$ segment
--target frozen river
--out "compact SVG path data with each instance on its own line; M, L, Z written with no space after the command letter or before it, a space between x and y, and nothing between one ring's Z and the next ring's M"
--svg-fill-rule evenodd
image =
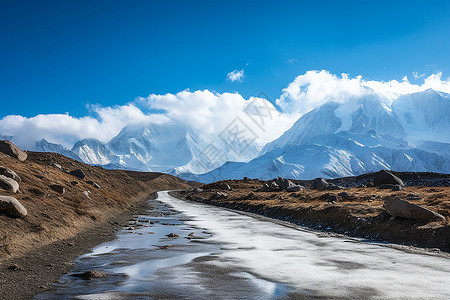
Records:
M119 234L117 239L99 246L76 260L73 273L94 269L104 272L108 276L87 281L66 274L50 292L38 295L38 299L70 298L81 299L292 299L316 298L363 299L450 299L450 260L439 256L409 253L381 245L328 235L285 226L257 218L216 207L183 201L170 196L167 192L160 192L157 200L152 202L155 209L144 216L140 216ZM166 237L171 233L177 234L178 238Z

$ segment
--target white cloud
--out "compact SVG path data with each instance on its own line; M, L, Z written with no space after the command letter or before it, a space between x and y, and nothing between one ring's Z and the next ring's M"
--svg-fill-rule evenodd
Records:
M7 116L0 120L0 134L14 135L19 146L30 149L35 142L43 138L70 148L76 140L93 137L106 142L116 135L127 123L164 122L171 120L197 129L206 134L219 135L237 116L256 134L259 142L266 142L276 138L286 130L304 113L330 100L344 102L354 97L377 94L387 101L393 101L400 95L432 89L450 93L450 80L442 80L442 73L431 75L424 79L423 84L412 84L405 78L401 81L392 80L387 82L362 79L362 75L350 78L346 73L339 76L323 71L309 71L299 76L283 90L282 95L276 101L283 113L277 112L272 104L263 98L252 97L247 100L237 93L216 93L206 90L191 91L187 90L172 94L157 95L152 94L145 98L138 98L133 102L123 106L103 107L94 105L89 107L91 114L83 117L74 117L67 114L43 114L28 118L17 115ZM245 112L248 105L253 105L253 113L257 108L262 114L253 118ZM154 113L159 110L164 112Z
M244 73L244 69L239 70L235 70L227 74L227 80L232 81L230 82L234 82L236 81L241 82L243 81L245 77Z
M425 79L423 84L411 84L405 76L401 82L396 80L386 81L364 80L361 75L351 78L346 73L339 76L332 74L325 70L321 71L308 71L304 74L299 76L283 90L283 93L277 102L284 112L303 114L317 107L330 100L338 102L344 102L355 97L377 94L388 101L393 101L401 95L423 91L429 89L450 93L450 80L441 80L442 74L439 73L431 75Z
M90 108L94 116L87 116L78 118L65 114L42 114L29 118L17 115L9 115L0 120L0 132L3 134L15 135L15 142L22 147L29 149L32 148L35 142L44 138L51 142L58 143L70 148L77 140L85 138L96 138L102 141L106 142L119 132L128 123L145 121L161 117L155 116L145 115L142 111L132 104L122 106L108 107L92 106Z
M152 109L158 109L166 111L165 115L170 119L187 125L210 134L218 134L224 130L232 121L238 117L258 136L258 140L267 142L279 136L293 124L298 116L287 114L280 114L270 102L262 98L252 97L246 100L239 93L225 93L221 94L212 92L207 90L191 92L186 90L175 94L170 94L160 95L152 94L146 98L140 98ZM255 117L255 107L258 107L261 116Z
M295 58L290 58L292 59L288 59L287 62L291 64L299 62L299 60Z
M186 90L175 94L156 95L152 94L146 98L139 98L127 105L110 107L90 106L91 116L77 118L66 114L43 114L28 118L17 115L7 116L0 120L0 134L6 134L15 136L14 142L26 149L32 149L36 141L44 138L51 142L61 144L69 148L77 141L84 138L95 138L106 143L119 132L126 124L152 122L160 123L171 120L186 126L190 126L206 134L217 135L221 132L238 116L257 136L257 141L261 143L269 141L277 137L290 127L297 118L293 115L275 113L263 118L265 122L261 128L245 111L246 107L255 101L261 106L269 108L272 112L276 110L272 104L265 99L257 98L244 99L239 93L228 93L218 94L207 90L191 92ZM163 110L163 113L151 113L156 110Z

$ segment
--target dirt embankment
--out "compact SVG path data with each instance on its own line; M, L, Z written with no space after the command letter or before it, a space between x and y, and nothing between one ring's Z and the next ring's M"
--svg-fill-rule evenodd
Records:
M144 213L149 207L145 200L153 196L155 192L160 190L183 189L191 187L185 181L170 175L159 173L149 173L118 170L109 170L84 164L58 154L46 153L28 152L28 158L23 162L0 152L0 165L15 171L20 178L20 190L16 193L0 189L0 196L12 196L21 202L28 212L24 218L15 218L0 210L0 299L28 299L45 290L64 273L70 270L74 259L99 244L115 237L114 232L121 228L135 214ZM84 180L67 172L80 168L85 175Z
M19 192L15 194L4 190L0 190L0 195L14 197L22 203L28 211L28 215L23 218L15 218L0 212L0 261L10 258L23 255L32 249L57 241L74 237L81 232L100 226L107 221L113 220L116 215L122 213L141 200L159 190L186 188L190 186L181 179L166 174L137 172L118 170L107 170L102 168L87 165L54 153L46 153L28 152L28 159L22 162L16 159L0 153L0 165L15 171L21 179ZM86 175L85 179L66 173L80 168ZM57 167L51 164L57 164L61 166L62 170ZM60 188L65 188L63 193ZM61 187L55 189L55 185Z
M426 174L409 174L405 177L423 181L429 186L407 186L399 191L395 191L370 187L354 187L343 190L320 190L309 188L292 193L284 191L271 191L265 192L259 191L263 184L268 182L253 179L243 180L231 180L204 185L201 190L185 192L180 195L190 200L260 214L268 217L275 218L310 227L320 230L329 231L377 241L386 241L401 244L430 248L438 248L434 250L450 252L450 187L444 185L448 180L449 176L443 173L441 177L433 173L429 179ZM385 199L390 197L405 200L429 209L444 216L446 220L432 221L423 221L393 217L383 207ZM342 185L346 184L356 186L355 181L369 181L371 174L360 178L338 179L332 181ZM296 184L311 185L306 181L295 181ZM431 187L435 181L439 186ZM231 189L224 189L227 183ZM396 174L402 177L402 172Z

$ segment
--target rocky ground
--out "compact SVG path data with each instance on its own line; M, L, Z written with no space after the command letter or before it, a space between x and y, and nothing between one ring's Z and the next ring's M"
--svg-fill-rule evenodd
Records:
M26 299L43 290L51 283L60 277L62 272L68 272L72 260L98 244L114 237L113 233L134 214L145 210L145 200L158 190L183 189L190 187L185 181L168 174L135 172L118 170L109 170L84 164L58 154L29 152L10 153L0 144L0 299Z
M261 181L256 179L232 180L218 182L180 193L179 196L191 200L258 214L287 221L321 230L339 233L375 241L382 241L428 248L437 252L441 251L450 252L450 175L446 174L393 172L382 177L386 182L374 180L378 175L373 173L355 177L341 178L328 181L321 179L306 181L291 181L280 178L270 181Z

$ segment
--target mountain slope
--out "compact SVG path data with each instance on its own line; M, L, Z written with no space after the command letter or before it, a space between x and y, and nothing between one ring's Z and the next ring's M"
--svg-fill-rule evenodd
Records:
M207 182L232 178L238 179L245 176L263 179L269 179L279 176L297 179L310 179L316 177L324 177L328 178L357 175L382 169L392 169L400 171L415 171L450 172L450 136L450 95L444 93L428 90L423 92L403 96L391 103L386 99L375 94L357 98L348 99L343 104L332 100L300 117L294 125L281 136L265 146L258 157L247 163L226 163L216 170L197 176L182 173L181 177Z
M241 179L245 177L256 178L267 180L280 176L295 179L311 179L319 177L330 178L350 176L386 169L391 169L401 171L427 171L445 173L450 170L450 158L418 149L409 147L407 142L390 138L383 138L371 132L363 136L358 136L348 132L342 132L336 135L323 136L316 141L323 143L296 145L290 145L275 149L246 163L227 162L222 166L208 173L199 175L182 174L181 178L203 182L210 182L228 179Z
M42 140L35 143L34 151L41 152L45 152L58 153L81 162L83 161L79 156L63 146L59 144L51 143L44 139L42 139Z

